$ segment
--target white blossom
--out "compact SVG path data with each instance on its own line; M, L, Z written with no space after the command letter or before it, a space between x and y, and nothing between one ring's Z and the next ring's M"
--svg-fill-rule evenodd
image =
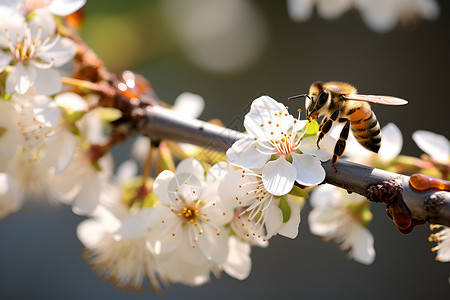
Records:
M295 118L289 114L286 107L267 96L263 96L253 101L250 111L245 117L244 125L249 135L240 139L227 151L226 155L229 162L239 167L251 169L262 169L262 181L266 190L272 194L278 196L286 194L292 189L295 181L302 185L311 186L322 182L325 177L325 172L321 164L320 159L313 155L300 152L300 146L307 122Z
M76 50L76 45L72 40L55 34L56 25L51 15L42 11L37 11L30 20L26 20L25 17L17 13L3 15L0 27L0 47L7 51L6 52L0 51L0 73L7 69L8 73L6 81L6 93L11 93L16 92L21 94L25 94L33 86L39 94L48 95L56 94L61 90L62 86L61 76L58 68L70 61L75 56Z
M210 260L217 264L222 264L226 261L228 253L227 246L229 234L229 229L224 227L232 218L232 212L221 205L217 190L221 168L217 165L210 170L205 178L204 170L200 163L191 157L179 163L175 173L167 170L160 173L154 181L153 190L161 204L148 209L141 210L143 223L151 229L150 234L149 245L154 253L160 257L164 258L180 247L186 249L179 254L180 259L192 264L201 265ZM124 225L120 231L124 232L133 232Z
M330 185L322 185L315 189L310 199L313 210L310 212L308 221L310 226L311 232L322 237L326 240L333 240L341 250L348 250L349 257L360 263L366 264L370 264L374 261L375 255L375 251L373 245L373 236L366 227L368 222L372 216L368 208L368 203L365 197L354 194L349 194L345 191Z

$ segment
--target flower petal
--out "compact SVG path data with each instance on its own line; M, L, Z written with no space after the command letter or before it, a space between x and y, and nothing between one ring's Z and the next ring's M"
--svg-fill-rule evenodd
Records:
M86 0L53 0L50 4L48 8L49 11L53 14L61 16L66 16L73 13L81 8L86 2Z
M30 66L23 66L20 62L13 67L6 80L6 93L10 94L15 91L20 94L25 94L28 90L34 83L36 79L36 73L34 67Z
M55 141L50 145L45 157L44 162L50 162L55 169L55 174L63 173L72 161L74 157L76 149L77 143L77 139L70 131L66 130L60 133Z
M292 189L297 173L296 168L283 157L279 157L277 160L268 162L262 170L262 181L267 191L272 194L277 196L286 194Z
M264 141L270 140L270 130L269 121L274 120L275 115L280 113L283 115L289 112L283 104L276 101L268 96L262 96L253 101L251 107L250 112L245 116L244 121L244 126L248 132L251 137L257 137L259 140Z
M123 219L120 227L113 235L114 239L118 241L129 240L137 238L143 234L147 230L147 226L143 219L146 215L144 211L139 211L136 215L129 217Z
M305 21L310 18L313 12L313 1L315 0L288 0L287 2L287 6L289 14L292 20L299 22L301 22Z
M184 92L177 97L174 104L172 111L182 114L184 118L196 118L200 116L204 109L205 103L204 98L199 95L192 93L188 92Z
M292 239L296 238L298 234L298 229L300 221L300 209L301 209L300 205L291 201L286 199L289 205L291 210L291 214L289 219L286 223L282 223L282 224L278 231L279 234Z
M49 36L54 36L56 29L56 23L54 18L47 10L43 9L38 9L34 11L32 19L27 20L31 30L31 34L33 38L36 38L39 29L41 32L40 36L43 40Z
M60 38L54 46L41 52L38 52L37 55L41 60L48 64L53 63L54 67L59 67L65 64L71 60L75 56L76 52L76 44L71 39L65 38Z
M206 256L217 264L221 264L225 262L227 258L228 254L228 244L229 231L224 228L220 228L217 230L214 226L203 226L203 231L202 235L198 240L198 245L202 251ZM195 230L194 228L191 229Z
M106 232L104 228L101 223L96 220L89 219L80 223L77 227L76 233L78 238L86 248L96 248L98 244L99 244L103 237Z
M36 90L39 94L46 95L52 95L57 93L61 91L62 87L62 81L61 76L57 70L51 68L47 69L41 69L34 66L30 64L30 68L33 68L36 75L36 79L35 79L34 83Z
M170 197L168 192L169 190L169 183L175 178L175 174L171 171L167 170L165 170L159 174L156 178L153 184L153 190L158 199L161 203L166 205L170 205L174 204L174 203Z
M225 272L230 276L237 279L242 280L246 279L249 275L251 270L250 245L249 243L244 242L239 238L231 235L228 241L228 246L229 250L227 259L223 267Z
M340 16L350 9L352 4L351 1L345 0L322 0L317 3L318 7L317 8L318 13L322 18L330 20L336 19L340 17Z
M293 160L292 164L297 171L296 176L296 181L301 184L307 186L315 185L321 183L325 179L326 173L322 166L320 161L317 157L307 154L302 154L292 153Z
M450 147L450 142L445 136L433 133L428 131L423 130L419 130L414 132L412 136L413 139L420 149L429 155L435 160L442 163L449 163Z
M203 181L205 177L205 173L202 164L196 159L191 157L181 161L177 166L176 169L176 174L182 174L184 173L194 175L198 180Z
M335 139L328 135L325 135L321 141L319 145L321 146L319 150L316 143L317 137L315 136L307 137L302 140L298 148L305 154L310 154L318 157L322 162L330 160L333 154L333 150L336 143Z
M383 141L380 148L378 153L380 161L387 163L400 154L403 144L403 140L401 132L399 128L393 123L389 123L382 128L382 139Z
M373 263L375 256L375 251L373 246L374 242L373 236L367 228L357 225L355 225L350 228L351 231L348 238L352 246L351 253L354 260L360 263L368 265Z
M279 201L277 201L273 200L273 201L269 206L267 209L266 214L265 224L266 230L266 238L268 239L270 238L277 233L283 222L283 217L281 209L278 208L278 205Z
M3 53L5 52L0 51L0 73L9 65L12 59L12 56L8 54Z
M226 155L228 161L233 164L245 168L262 168L265 164L275 152L271 153L261 152L258 147L259 143L250 137L245 137L235 142L232 147L227 150Z
M118 167L118 168L116 172L116 176L119 181L123 183L127 180L132 178L137 175L138 169L138 165L136 161L132 160L128 160L124 162Z

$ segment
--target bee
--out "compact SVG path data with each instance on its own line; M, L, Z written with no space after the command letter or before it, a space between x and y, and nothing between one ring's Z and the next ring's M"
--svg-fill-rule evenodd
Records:
M357 89L353 86L347 83L334 81L330 82L324 82L316 81L310 87L309 94L300 95L291 97L289 99L301 97L306 97L306 113L308 120L315 119L323 116L319 129L320 132L316 143L318 148L320 149L319 143L330 130L333 124L336 120L341 123L345 123L333 151L332 164L336 172L335 164L338 158L342 156L344 152L350 129L356 139L362 146L371 151L378 153L381 145L381 133L380 126L375 115L368 102L389 105L404 105L408 103L406 100L390 96L366 95L357 94Z

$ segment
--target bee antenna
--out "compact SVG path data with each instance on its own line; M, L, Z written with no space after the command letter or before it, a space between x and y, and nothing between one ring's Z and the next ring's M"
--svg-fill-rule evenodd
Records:
M303 94L294 96L288 98L288 100L297 99L297 98L306 97L311 100L311 97L307 94Z

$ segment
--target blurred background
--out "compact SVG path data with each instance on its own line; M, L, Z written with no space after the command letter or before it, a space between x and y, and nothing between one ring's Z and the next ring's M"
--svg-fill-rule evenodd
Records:
M187 91L201 95L207 103L201 119L219 118L232 129L242 129L241 123L251 101L265 93L283 103L290 96L307 92L311 82L337 80L352 83L362 94L381 94L402 97L410 102L404 107L372 106L382 126L392 121L402 130L404 141L402 154L418 156L422 153L411 139L411 134L418 129L428 130L450 137L448 130L450 107L448 89L450 85L450 2L439 0L440 14L435 20L407 20L386 33L376 32L366 26L358 10L350 10L335 20L325 20L315 12L304 23L291 20L286 1L254 0L153 0L89 0L84 10L86 19L81 31L83 38L103 59L110 70L119 73L128 69L144 75L152 84L160 99L171 104L180 93ZM279 237L272 238L268 249L252 249L253 268L250 277L242 282L225 276L222 280L212 279L210 283L196 288L174 285L164 299L295 299L450 299L449 263L436 262L427 238L430 233L428 226L420 226L407 236L402 235L385 215L383 205L372 205L374 220L368 225L375 238L376 259L373 265L365 266L350 260L331 243L325 243L309 232L306 215L310 208L307 204L302 213L299 236L295 240ZM69 207L28 203L20 212L0 222L0 299L139 299L160 297L147 290L145 295L117 290L110 284L98 279L81 257L82 247L75 234L76 227L84 218L72 214ZM129 142L114 149L118 161L128 159ZM293 111L305 105L299 100L288 104Z

